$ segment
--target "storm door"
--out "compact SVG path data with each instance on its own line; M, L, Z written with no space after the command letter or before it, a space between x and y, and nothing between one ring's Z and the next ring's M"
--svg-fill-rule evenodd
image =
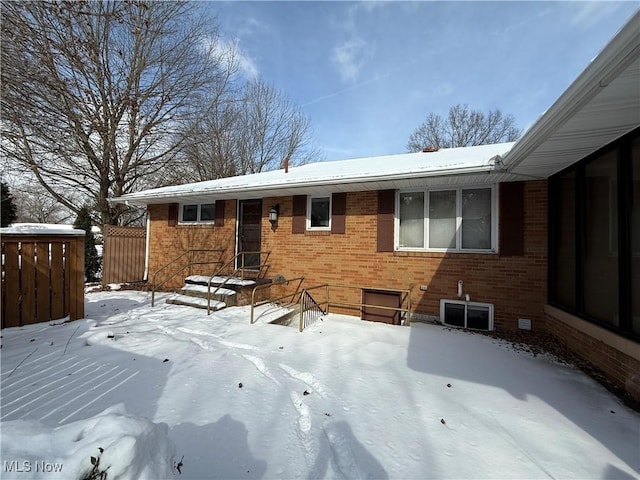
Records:
M252 252L239 257L237 263L237 268L258 268L260 264L261 234L262 206L262 200L239 200L238 227L237 252Z

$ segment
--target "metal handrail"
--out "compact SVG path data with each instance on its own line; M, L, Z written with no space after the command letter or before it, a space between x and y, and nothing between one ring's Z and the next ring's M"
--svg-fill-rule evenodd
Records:
M321 306L305 288L300 297L299 320L299 332L303 332L304 328L315 321L328 313L328 299L327 302L327 310L325 311ZM313 319L313 322L309 321Z
M258 278L261 278L263 268L268 266L267 261L271 252L254 251L246 252L243 251L238 253L215 271L209 278L207 282L207 315L210 315L211 309L211 295L215 295L218 291L221 288L229 282L231 278L233 278L238 271L242 271L240 279L244 280L244 275L245 267L244 256L248 254L259 254L259 262L261 262L261 258L263 254L266 254L265 263L260 263L255 267L258 267ZM235 268L233 272L228 276L225 279L222 283L218 284L213 292L211 290L211 283L214 277L221 275L231 264L235 264L236 260L242 256L242 266Z
M327 284L318 285L304 289L303 293L320 288L324 288L326 292L326 301L317 303L320 305L327 305L327 314L331 305L342 307L376 308L378 309L394 311L406 314L405 318L407 327L410 323L411 299L411 289L398 289L375 287L368 287L351 285ZM407 301L407 307L390 307L378 305L366 304L362 302L330 302L330 287L349 289L368 290L390 292L401 293L404 295L401 299L401 306ZM301 314L300 321L301 332L303 328L303 320Z
M329 283L312 286L299 291L304 277L298 277L293 279L257 286L253 289L251 299L251 308L250 323L254 324L254 308L265 304L277 302L286 298L295 298L296 295L300 294L300 320L299 331L303 332L305 325L304 318L305 308L303 304L304 298L311 291L321 289L325 289L325 300L321 302L316 301L312 296L313 304L324 314L329 313L330 306L347 307L374 308L405 313L405 325L410 325L411 300L411 288L407 289L397 289L377 287L369 287L354 285L328 284ZM361 302L357 303L353 302L330 302L330 288L353 289L400 293L402 294L400 307L390 307L379 305L368 304ZM259 302L255 302L255 293L259 290L281 284L286 284L299 280L296 291L274 299L270 298ZM406 303L406 307L401 306ZM295 301L291 303L299 303Z
M194 265L204 265L219 264L223 262L220 260L209 262L193 262L193 254L199 252L214 252L219 253L221 257L225 250L223 249L190 249L192 250L187 250L163 266L155 272L152 278L152 289L151 306L154 307L155 295L156 290L165 284L187 268L190 268ZM183 266L163 281L156 285L156 277L162 272L187 255L189 255L189 259L186 265Z
M265 304L277 302L286 298L292 297L293 299L299 292L300 287L305 277L297 277L292 279L279 281L257 286L252 290L251 301L250 320L250 324L254 324L254 308ZM265 300L255 303L255 294L257 290L259 290L272 287L272 286L284 284L288 285L290 283L290 282L299 281L295 291L293 293L287 294L277 298ZM293 303L298 303L294 301Z

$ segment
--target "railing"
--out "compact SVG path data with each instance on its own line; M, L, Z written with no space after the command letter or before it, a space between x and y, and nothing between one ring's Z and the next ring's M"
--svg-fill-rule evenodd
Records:
M357 286L351 285L327 284L322 284L305 289L303 293L315 290L324 289L325 293L325 300L319 303L319 306L326 305L326 313L329 312L330 307L340 307L357 308L361 311L365 308L374 308L378 309L398 312L401 318L405 320L404 325L410 325L411 297L411 290L407 289L397 289L374 287ZM374 291L398 293L402 295L400 305L400 307L391 307L379 305L367 304L361 302L331 301L331 289L353 289L363 291ZM301 332L304 327L301 316Z
M320 306L307 290L303 290L300 299L299 332L302 332L305 328L314 323L323 316L327 314L328 310L326 311Z
M224 263L220 259L224 252L224 249L195 249L186 251L156 271L152 278L152 289L151 306L154 307L155 295L156 290L164 285L186 269L189 268L189 275L191 275L193 265L207 265L220 264ZM186 264L174 271L170 276L159 283L156 283L156 279L160 273L175 265L179 261L186 258ZM205 252L210 253L218 253L219 255L218 260L206 262L194 261L194 256L197 254L201 254Z
M237 254L226 262L213 273L209 278L207 282L207 315L210 315L211 309L211 296L216 294L220 288L223 288L232 278L236 278L236 274L240 271L240 279L245 280L245 271L256 272L256 278L262 278L268 269L268 265L267 261L271 252L254 251L244 252L244 251ZM249 255L258 255L258 265L254 265L246 266L246 257ZM215 291L211 292L211 286L212 280L217 276L225 276L224 282L216 285ZM236 267L230 274L224 274L232 265ZM262 259L262 255L266 255L263 263Z
M269 303L277 303L286 299L291 299L290 303L299 305L299 331L301 332L310 325L329 312L330 307L340 307L357 308L361 311L366 308L373 308L397 312L406 325L410 325L411 297L411 289L397 289L331 284L322 284L300 290L304 276L293 279L255 287L252 293L250 322L254 324L254 308ZM400 307L393 307L369 304L362 302L331 301L331 289L389 292L401 294ZM295 291L279 297L255 302L256 292L262 289L282 284L287 284L298 281ZM324 290L324 297L323 301L317 301L310 292L317 292L321 295Z
M269 284L260 285L255 287L252 292L251 299L250 324L254 324L254 310L256 307L271 303L277 303L285 299L291 299L289 303L296 304L300 301L296 300L296 296L301 295L300 288L305 277L298 277L288 280L282 280L277 282L273 282ZM255 298L256 292L263 289L273 287L279 285L288 285L293 282L298 282L298 283L294 292L284 295L274 299L272 298L255 303Z

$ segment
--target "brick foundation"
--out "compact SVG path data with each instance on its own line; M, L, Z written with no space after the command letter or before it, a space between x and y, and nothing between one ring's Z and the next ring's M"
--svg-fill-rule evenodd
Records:
M545 306L545 313L547 330L580 357L588 362L618 388L625 391L636 401L640 402L640 349L636 343L598 326L550 306Z

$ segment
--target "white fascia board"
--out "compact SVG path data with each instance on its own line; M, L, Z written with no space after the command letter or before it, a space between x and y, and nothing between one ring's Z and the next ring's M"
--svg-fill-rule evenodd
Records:
M183 198L221 195L239 197L248 193L255 194L264 194L270 191L299 189L315 187L329 187L355 183L370 183L374 185L380 182L398 180L438 177L467 174L482 173L490 173L496 171L495 164L490 164L453 168L445 170L422 171L412 172L401 175L391 173L379 175L351 176L340 178L323 178L315 180L308 180L302 179L291 182L276 182L261 184L230 186L197 191L173 189L169 192L148 193L143 195L135 194L137 193L109 199L110 202L141 206L162 203L170 203L177 198Z
M549 136L563 125L578 111L594 98L599 91L604 88L637 58L640 54L640 11L639 9L555 102L538 119L515 144L511 150L504 156L504 164L508 171L512 171L546 140Z

